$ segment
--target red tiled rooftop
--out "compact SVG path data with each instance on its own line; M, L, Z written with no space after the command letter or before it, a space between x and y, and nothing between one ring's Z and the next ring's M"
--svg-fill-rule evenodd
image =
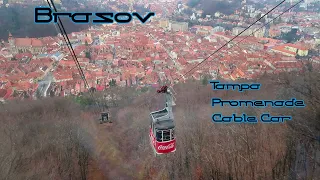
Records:
M63 60L59 62L59 65L66 66L73 66L71 67L76 66L76 64L73 60L69 60L65 61Z
M293 55L295 55L297 54L293 52L286 49L285 50L285 46L284 45L280 46L277 46L272 49L278 51Z
M0 98L2 98L7 94L7 90L5 89L0 89Z
M12 96L13 91L10 87L9 89L6 89L6 93L3 97L5 100L10 98L11 94Z
M18 83L16 86L15 84L15 88L18 90L22 90L25 91L31 88L31 89L35 89L33 88L37 85L29 82L21 82L22 83Z
M32 46L39 47L43 46L43 45L42 41L35 38L15 38L15 45L18 46Z
M32 58L32 54L30 53L20 53L16 55L15 58L20 59L24 57L27 57Z
M296 48L300 50L308 50L307 47L305 47L301 45L294 44L288 43L290 44L285 44L285 46Z

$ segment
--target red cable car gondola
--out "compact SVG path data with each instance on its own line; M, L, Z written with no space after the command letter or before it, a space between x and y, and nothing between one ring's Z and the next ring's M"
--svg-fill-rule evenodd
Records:
M176 150L176 142L174 130L175 126L172 108L175 104L173 100L173 96L171 92L168 88L167 86L162 86L160 90L156 91L159 93L165 93L166 97L166 106L163 110L152 112L150 114L151 119L150 130L150 134L149 136L151 145L156 155L159 154L165 154L173 152Z

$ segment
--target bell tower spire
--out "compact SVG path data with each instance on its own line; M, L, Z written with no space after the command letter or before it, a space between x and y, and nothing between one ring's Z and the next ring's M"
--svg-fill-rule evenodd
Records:
M130 3L129 8L129 12L132 13L133 13L134 9L133 7L134 3L134 1L133 0L129 0L129 5ZM135 20L133 20L133 24L135 25Z
M11 31L8 31L9 35L8 36L8 41L11 46L14 46L14 38L13 38L11 33L9 32Z

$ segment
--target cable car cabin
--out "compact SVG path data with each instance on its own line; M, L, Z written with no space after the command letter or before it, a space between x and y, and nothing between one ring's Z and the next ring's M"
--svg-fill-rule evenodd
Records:
M100 124L105 123L107 122L112 123L109 116L109 113L105 112L103 112L101 113Z
M152 112L150 114L150 134L149 136L151 145L156 154L164 154L174 152L176 149L176 142L174 130L175 126L174 119L172 111L172 105L174 105L174 102L172 100L172 95L169 90L169 92L166 92L167 98L166 106L163 110Z
M156 154L164 154L174 152L176 149L176 143L174 130L175 126L174 121L171 119L155 122L154 116L155 117L159 115L160 114L164 112L160 111L151 113L151 117L150 134L150 139L152 147L154 150Z

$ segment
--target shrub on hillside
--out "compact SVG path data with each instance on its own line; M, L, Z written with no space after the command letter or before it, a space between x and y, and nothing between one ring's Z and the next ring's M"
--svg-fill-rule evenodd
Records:
M0 109L1 124L0 129L0 179L68 179L71 177L78 179L86 179L88 172L88 165L90 156L93 149L92 142L92 128L89 123L85 122L81 115L80 108L69 100L56 98L58 99L48 99L39 101L19 102L11 102L7 104Z

